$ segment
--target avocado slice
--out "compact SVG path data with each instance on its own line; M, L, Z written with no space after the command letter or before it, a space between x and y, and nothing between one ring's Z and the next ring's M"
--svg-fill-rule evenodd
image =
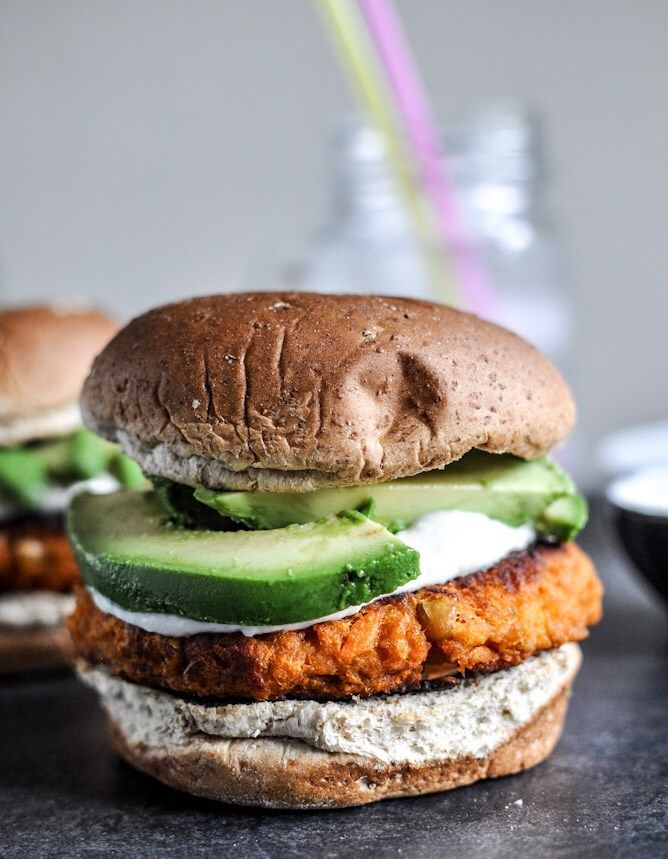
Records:
M41 462L50 481L67 482L92 478L106 469L110 461L116 454L116 446L81 428L61 437L31 443L14 448L34 457Z
M588 508L585 500L579 493L558 498L547 506L535 522L535 529L540 533L553 538L560 542L566 542L573 539L582 529L587 522L588 514Z
M114 457L109 464L108 469L113 476L117 479L121 486L136 491L145 491L150 488L150 484L140 466L133 460L128 457L119 450L116 450Z
M145 490L148 484L139 466L123 454L119 447L81 428L64 436L0 449L0 494L7 503L13 503L27 509L38 506L43 495L50 486L67 484L93 478L105 471L110 471L125 488Z
M56 479L62 480L69 479L72 472L71 454L73 433L62 437L29 443L18 448L39 460L42 464L49 481Z
M217 511L220 515L254 529L280 528L290 524L314 521L346 509L357 509L394 532L401 530L426 513L452 509L479 512L513 526L529 521L540 521L542 532L560 539L561 533L574 533L582 527L584 501L577 496L571 478L548 458L528 461L508 455L497 455L475 451L442 469L381 484L317 490L305 493L239 492L221 492L199 487L194 492L195 499ZM571 504L565 503L548 515L542 516L560 498L579 499Z
M108 469L110 463L116 455L117 448L109 442L95 435L84 429L74 431L70 438L70 466L74 474L81 479L90 479Z
M20 447L0 449L0 490L5 498L24 507L29 508L39 503L40 498L45 488L48 484L48 472L45 464L28 449Z
M178 527L185 528L211 530L238 530L240 526L229 518L225 518L209 507L199 503L194 496L192 488L172 481L165 478L151 476L150 481L153 487L156 500L171 522Z
M144 494L122 491L106 496L81 494L72 501L67 519L70 536L85 582L127 611L172 613L202 621L247 625L275 625L313 620L388 593L419 575L419 555L381 525L354 511L323 520L271 531L197 531L175 528L166 518L152 492Z

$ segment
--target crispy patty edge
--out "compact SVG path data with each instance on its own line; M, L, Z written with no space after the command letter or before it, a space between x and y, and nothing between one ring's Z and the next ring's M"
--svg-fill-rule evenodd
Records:
M307 628L247 637L240 633L198 635L180 638L147 632L98 609L86 589L77 588L77 604L68 624L78 654L93 663L102 663L127 680L201 698L255 700L275 700L287 697L314 698L341 698L388 693L415 688L427 681L440 684L468 672L493 671L516 665L540 651L585 638L589 627L601 617L602 587L590 559L579 547L571 543L557 546L539 545L512 555L487 570L414 592L385 597L340 620L323 622Z

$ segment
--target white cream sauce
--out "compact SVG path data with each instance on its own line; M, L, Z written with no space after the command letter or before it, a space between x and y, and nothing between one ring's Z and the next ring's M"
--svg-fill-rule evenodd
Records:
M59 625L70 614L74 607L74 597L70 594L64 594L43 590L34 591L18 591L8 592L0 595L0 631L14 630L34 628L46 628Z
M115 477L105 472L89 480L79 481L66 486L52 486L47 488L35 506L29 510L18 506L0 504L0 522L10 520L19 515L26 515L31 512L44 513L63 513L67 508L72 498L79 493L84 491L96 494L107 494L120 489L119 484Z
M106 494L114 492L120 488L119 482L111 474L104 472L88 480L76 482L67 486L61 487L54 486L48 488L40 500L39 510L43 512L64 512L74 496L84 491L94 494Z
M668 517L668 466L651 466L639 470L629 475L617 479L609 488L607 494L610 501L624 509L655 516Z
M463 511L439 511L422 516L408 528L398 533L397 537L420 553L420 575L385 596L413 591L448 581L492 566L513 552L524 550L536 540L536 532L531 524L512 527L479 513ZM170 614L136 612L123 609L95 590L90 589L94 601L101 610L146 631L177 637L206 633L227 633L240 632L247 636L259 635L278 631L303 629L321 622L340 619L352 615L369 603L352 606L339 612L303 622L271 626L246 626L204 622Z

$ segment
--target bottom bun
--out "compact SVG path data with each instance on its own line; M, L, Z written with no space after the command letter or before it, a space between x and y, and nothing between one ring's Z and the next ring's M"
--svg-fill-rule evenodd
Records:
M310 809L355 806L383 799L445 791L483 779L516 773L542 762L553 750L562 731L570 688L580 662L579 647L569 644L499 673L470 680L450 690L341 702L291 702L203 705L113 678L102 669L79 666L84 679L99 690L109 719L113 743L124 760L170 786L202 797L236 804L287 809ZM378 748L378 729L389 733L384 746L404 749L395 760L383 760ZM362 741L367 731L370 753L360 754L324 749ZM434 722L436 715L447 715L450 706L453 717ZM435 748L452 750L446 755L434 753ZM229 736L235 725L241 736ZM257 736L271 729L273 736ZM294 712L283 723L287 709Z
M71 665L73 660L73 649L69 635L65 627L63 625L53 628L22 630L0 631L0 675L60 668Z
M42 590L32 591L16 591L0 594L0 675L58 668L72 664L74 654L70 637L63 621L72 610L74 603L72 595Z
M74 597L70 594L62 594L51 591L11 591L0 595L0 674L15 674L27 671L41 671L64 667L72 664L74 653L69 633L65 627L64 620L74 607Z

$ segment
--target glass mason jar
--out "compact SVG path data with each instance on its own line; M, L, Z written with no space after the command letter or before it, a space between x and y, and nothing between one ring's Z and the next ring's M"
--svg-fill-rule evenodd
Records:
M572 308L559 240L546 210L544 157L539 122L523 108L511 102L483 107L446 135L445 145L466 234L487 271L492 284L494 301L487 316L525 337L567 371L571 354ZM424 246L417 240L387 164L383 139L374 128L356 119L337 124L330 136L330 205L322 225L305 241L278 239L253 261L247 277L249 289L300 289L327 292L362 292L436 299L426 263Z

